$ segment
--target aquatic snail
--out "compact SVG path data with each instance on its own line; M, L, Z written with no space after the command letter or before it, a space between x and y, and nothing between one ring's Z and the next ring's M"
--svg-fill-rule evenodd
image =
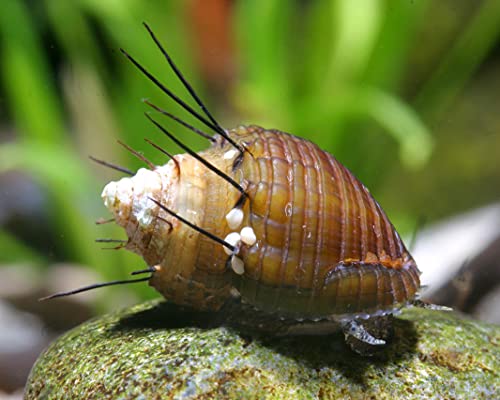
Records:
M172 69L200 108L201 114L174 94L123 49L123 54L158 88L212 131L212 137L148 101L144 102L158 112L211 141L211 147L196 154L150 115L145 114L153 124L187 153L173 156L152 142L148 142L171 158L165 165L156 166L129 148L149 166L135 173L103 161L95 160L132 176L108 184L103 190L102 197L115 222L125 229L128 239L124 247L141 255L149 267L133 274L148 273L145 278L103 283L49 296L53 298L108 285L146 281L168 300L200 310L215 311L227 308L253 313L246 322L279 334L306 333L342 328L347 337L372 347L385 344L384 338L377 338L368 327L382 324L401 308L416 301L420 287L419 269L383 210L363 184L330 154L311 142L277 130L270 130L257 126L242 126L229 130L223 129L203 104L149 27L144 25Z

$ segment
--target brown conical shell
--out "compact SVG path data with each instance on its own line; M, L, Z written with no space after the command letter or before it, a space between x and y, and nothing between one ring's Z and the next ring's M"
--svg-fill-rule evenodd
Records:
M226 301L235 285L245 301L265 311L299 318L315 318L347 314L372 314L398 307L414 297L419 287L419 273L417 267L388 218L366 188L331 155L310 142L279 131L250 126L229 131L230 138L247 148L242 159L230 144L218 142L199 155L243 186L248 196L242 207L242 218L231 212L240 198L240 192L189 155L176 156L177 161L150 173L159 175L155 180L161 182L161 188L148 195L202 228L221 238L229 235L239 243L236 254L227 256L222 245L194 230L152 204L148 213L143 210L144 199L130 192L129 214L116 206L116 187L105 196L108 206L117 216L117 221L127 228L130 240L128 247L139 253L157 269L150 283L168 299L199 308L218 308ZM154 223L144 223L144 216L155 214ZM127 214L127 221L120 221L119 215Z

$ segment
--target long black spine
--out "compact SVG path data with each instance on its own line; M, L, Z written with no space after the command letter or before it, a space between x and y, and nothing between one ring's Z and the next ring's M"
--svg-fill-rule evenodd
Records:
M208 139L213 143L217 142L215 138L202 131L187 123L181 119L155 105L147 100L143 100L145 104L146 104L160 113L166 116L167 116L180 124L189 129L202 137Z
M148 198L152 201L163 210L198 232L204 235L229 249L234 252L236 249L235 247L224 240L213 234L199 227L193 223L187 220L165 206L158 201L150 197Z
M92 156L89 156L90 159L95 162L106 167L113 169L131 176L135 175L132 171L124 167L119 166L102 160L96 158Z
M212 171L225 180L238 190L246 199L247 195L243 187L222 171L217 168L187 146L178 139L161 125L151 117L147 114L145 114L148 119L159 129L166 135L173 140L176 144L182 148L188 153L199 161Z
M215 132L222 135L218 128L182 100L166 87L148 71L129 54L123 49L119 49L141 72L161 90L166 94L173 100L197 119Z
M145 277L147 278L143 278L124 280L119 280L101 283L94 284L65 292L61 292L48 296L38 299L41 301L48 300L56 298L69 296L72 295L91 290L104 287L118 285L133 283L146 281L150 279L150 277Z
M244 148L243 148L232 140L226 132L220 125L208 110L195 91L177 67L168 53L161 44L155 35L147 24L143 22L143 24L149 33L155 43L168 62L171 68L195 101L217 129L217 132L222 136L237 149L241 152L244 152Z

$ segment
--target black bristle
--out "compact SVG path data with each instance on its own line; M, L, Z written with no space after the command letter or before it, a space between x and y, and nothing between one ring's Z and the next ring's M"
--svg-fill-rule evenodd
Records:
M96 239L95 242L100 243L125 243L128 241L126 240L119 239L105 238L98 238L100 239Z
M215 132L220 134L219 129L208 120L197 112L190 106L173 93L140 64L129 54L123 49L119 50L151 81L162 91L179 105L204 124Z
M179 118L168 112L155 105L147 100L143 100L143 102L157 111L162 114L169 117L174 120L188 129L189 129L202 137L207 139L214 143L216 142L216 139L208 134L193 126L187 123Z
M213 234L207 231L182 217L162 204L158 201L150 197L148 198L152 201L163 210L198 232L213 240L229 249L233 252L237 249L235 247L224 240Z
M129 175L132 176L135 174L130 170L126 168L110 163L109 162L98 159L92 156L89 156L90 159L95 162L106 167L116 170Z
M142 278L126 280L120 280L102 283L98 283L65 292L61 292L50 295L39 299L39 301L43 301L52 299L56 298L69 296L83 292L99 288L110 286L126 284L146 281L150 279L150 277L145 277L147 278Z
M180 171L180 166L178 160L170 153L161 147L150 140L146 138L144 140L152 146L161 152L166 155L171 159L172 159L174 163L175 163L178 170Z
M151 170L155 170L156 166L142 154L119 140L118 139L118 143L140 160L144 162Z

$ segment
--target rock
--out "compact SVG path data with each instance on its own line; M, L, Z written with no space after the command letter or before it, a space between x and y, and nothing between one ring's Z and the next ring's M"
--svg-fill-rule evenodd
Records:
M93 398L148 399L241 398L464 398L500 398L499 384L500 358L500 327L461 318L452 313L419 309L407 309L395 321L393 340L389 346L374 357L369 358L358 356L349 350L340 333L326 336L276 337L250 335L232 328L209 326L214 315L185 310L167 303L158 301L144 304L90 321L67 333L54 342L39 359L33 368L25 392L26 399L54 398L88 399Z

